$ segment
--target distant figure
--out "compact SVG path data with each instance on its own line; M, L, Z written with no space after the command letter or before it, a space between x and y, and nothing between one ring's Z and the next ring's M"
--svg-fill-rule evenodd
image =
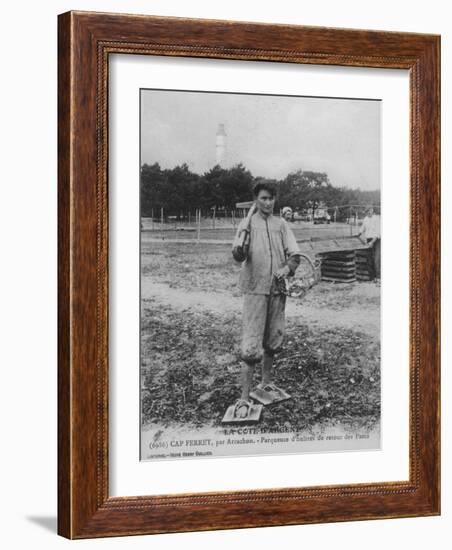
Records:
M371 249L374 270L376 279L380 279L381 275L381 245L380 222L379 216L374 216L374 209L371 207L367 209L366 214L361 227L361 231L358 235L366 241Z
M293 212L291 208L292 207L287 206L282 209L282 216L285 220L287 222L292 222L293 218Z

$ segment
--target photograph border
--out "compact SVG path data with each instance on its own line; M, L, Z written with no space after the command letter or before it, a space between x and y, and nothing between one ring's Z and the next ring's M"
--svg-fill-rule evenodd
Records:
M357 30L83 12L68 12L59 16L58 51L58 533L68 538L80 538L313 523L384 518L438 515L440 511L440 188L440 37L435 35ZM108 487L109 426L108 297L108 87L110 54L125 54L194 57L409 70L410 80L410 419L409 481L205 493L110 497Z

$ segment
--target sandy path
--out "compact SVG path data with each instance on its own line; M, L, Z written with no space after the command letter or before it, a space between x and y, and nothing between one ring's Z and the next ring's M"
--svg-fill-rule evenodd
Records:
M380 319L379 308L357 307L351 307L337 311L332 311L330 307L319 305L314 306L310 305L308 300L289 299L286 308L286 317L290 320L295 318L302 319L307 323L314 323L326 327L340 327L362 331L374 337L379 338L380 326ZM173 288L166 284L154 282L148 278L143 278L141 290L143 300L152 300L164 305L168 305L176 309L194 309L200 311L209 311L220 314L240 314L242 307L242 297L216 292L189 291Z

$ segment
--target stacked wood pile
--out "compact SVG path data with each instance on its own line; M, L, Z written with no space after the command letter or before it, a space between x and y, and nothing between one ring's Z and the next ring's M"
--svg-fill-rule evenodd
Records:
M356 236L331 239L312 238L308 240L298 242L301 251L309 255L313 258L317 256L321 259L321 279L325 281L350 283L356 281L369 281L375 279L375 273L373 263L372 254L366 243Z
M356 281L356 275L355 250L348 250L346 251L328 252L321 255L322 256L321 269L321 278L325 281L350 283Z
M357 280L364 281L369 281L375 279L375 270L374 266L373 261L372 249L364 249L356 250L356 276Z

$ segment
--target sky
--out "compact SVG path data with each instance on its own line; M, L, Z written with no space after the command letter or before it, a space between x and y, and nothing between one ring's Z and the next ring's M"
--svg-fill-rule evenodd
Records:
M227 137L226 167L242 163L255 176L279 179L296 170L327 172L332 185L369 190L380 189L380 101L352 99L265 95L154 90L141 90L141 164L158 162L163 169L186 163L193 172L202 174L216 165L215 140L219 124L224 124Z

